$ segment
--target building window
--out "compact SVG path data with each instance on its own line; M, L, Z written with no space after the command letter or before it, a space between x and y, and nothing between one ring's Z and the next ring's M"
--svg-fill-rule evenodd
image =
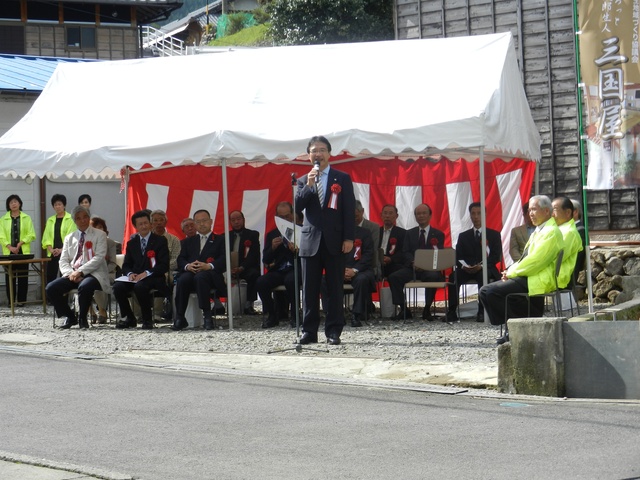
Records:
M14 20L21 21L20 10L20 3L17 1L12 2L10 1L4 1L0 3L0 20Z
M16 26L0 25L0 53L13 54L25 54L25 47L24 28L21 26Z
M96 50L96 30L94 27L76 26L67 26L66 31L66 46L71 49L88 50Z

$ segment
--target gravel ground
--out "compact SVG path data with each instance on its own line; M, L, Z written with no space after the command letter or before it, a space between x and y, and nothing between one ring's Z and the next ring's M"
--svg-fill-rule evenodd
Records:
M34 342L24 341L31 349L101 355L124 352L147 351L198 352L264 354L270 350L292 346L296 339L296 330L289 327L288 322L281 322L279 327L265 330L261 328L261 315L234 317L234 329L229 331L227 318L218 317L217 325L221 325L218 330L210 331L188 329L181 332L174 332L169 329L169 324L158 324L154 330L116 330L113 324L97 325L87 330L80 330L76 327L66 331L52 328L52 308L48 308L49 314L43 315L41 306L29 305L16 309L15 317L11 317L9 310L5 307L0 310L0 345L4 334L34 335ZM342 335L342 345L330 347L330 355L336 357L361 357L385 360L424 363L462 363L483 366L497 366L497 357L495 340L499 333L499 327L476 323L473 316L477 304L472 302L465 305L467 318L456 324L447 324L440 321L428 322L420 320L405 324L401 322L381 319L376 313L366 327L353 328L347 324ZM305 352L305 355L328 355L324 353ZM319 336L320 341L324 340L322 323ZM282 355L299 355L294 351Z

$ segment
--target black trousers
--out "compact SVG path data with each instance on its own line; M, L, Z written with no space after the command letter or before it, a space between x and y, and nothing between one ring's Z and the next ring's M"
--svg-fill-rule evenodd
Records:
M130 320L134 320L135 318L129 302L129 297L134 294L140 306L143 322L148 323L152 323L152 307L153 299L150 294L151 290L156 289L163 295L166 293L166 284L164 276L160 277L147 277L135 283L116 281L113 286L113 293L115 298L118 303L122 318L126 317Z
M226 287L223 274L214 269L195 273L184 271L177 277L175 302L176 308L176 316L177 320L184 320L184 316L187 308L190 294L196 292L198 299L199 308L203 310L204 314L210 316L211 312L210 297L212 288L217 291L218 296L226 296Z
M285 316L290 304L295 309L295 276L293 267L283 271L270 271L259 277L256 283L256 289L261 298L263 309L263 313L270 317L277 318L277 314L284 312ZM272 289L282 285L286 287L286 295L284 303L281 297L274 299L276 292L272 295Z
M507 312L505 309L505 301L508 294L513 293L528 293L528 281L527 277L517 277L504 281L501 280L482 287L479 292L479 300L483 305L492 325L502 325L510 318L526 318L528 315L528 306L526 298L519 296L510 298ZM544 309L544 298L530 298L531 305L530 317L538 317L542 316Z
M14 299L18 303L22 303L27 300L28 286L28 273L29 265L14 265L13 268L14 279L13 283ZM10 299L10 285L9 276L5 274L6 295L8 300Z
M327 337L334 335L340 336L345 324L343 305L343 284L345 264L345 256L341 253L333 256L328 250L322 238L318 251L313 257L301 257L303 276L303 332L314 334L318 331L320 319L320 298L322 279L322 273L324 268L327 285L327 297L328 305L325 323L325 333Z
M73 282L66 277L59 278L53 281L46 286L46 294L47 298L53 305L58 317L73 317L73 313L69 305L68 299L64 295L73 289L78 289L78 295L79 308L78 319L86 320L88 310L92 302L93 297L96 290L102 290L99 281L89 274L79 283Z

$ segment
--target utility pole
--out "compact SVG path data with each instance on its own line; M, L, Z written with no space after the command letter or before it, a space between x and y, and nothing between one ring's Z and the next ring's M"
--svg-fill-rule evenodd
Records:
M227 6L228 0L222 0L222 15L225 15L227 12Z

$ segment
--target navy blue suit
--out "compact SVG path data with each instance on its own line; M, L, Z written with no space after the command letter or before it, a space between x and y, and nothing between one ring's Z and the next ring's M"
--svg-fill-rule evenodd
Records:
M208 313L210 312L210 289L215 288L220 296L226 295L226 287L223 274L226 265L224 236L216 236L212 233L208 237L201 253L200 248L200 234L187 238L183 240L180 254L177 259L178 271L176 286L176 296L175 300L177 321L185 320L184 315L188 305L189 294L195 291L198 296L198 302L199 308ZM185 270L186 265L197 260L201 262L213 264L214 270L206 270L195 273Z
M393 273L403 268L404 266L404 258L403 247L406 230L397 226L393 226L391 230L388 243L384 252L384 256L390 258L390 263L384 264L382 274L383 278L388 278ZM384 226L381 226L379 236L380 241L376 248L382 248L382 242L384 234ZM393 242L395 242L395 249L393 243Z
M150 290L155 289L165 296L167 289L166 275L169 270L170 256L166 237L151 233L144 254L142 253L140 235L134 235L127 243L126 252L122 268L122 275L137 274L148 271L151 275L135 283L123 282L115 282L113 288L113 294L119 305L122 317L126 317L131 320L135 319L129 303L129 296L132 290L140 306L143 323L152 323L152 318ZM149 256L150 251L154 253L155 263L154 267Z
M235 235L240 235L238 258L238 267L242 267L242 271L237 276L247 282L247 301L253 302L257 299L256 282L260 276L260 249L259 232L244 228L237 232L232 230L230 233L230 243L232 249L235 241Z
M450 281L455 283L449 286L449 311L455 311L459 303L459 286L473 280L477 282L479 288L483 286L483 271L481 270L474 274L464 271L459 260L464 260L468 266L474 266L482 263L482 245L475 237L475 230L472 228L460 233L456 246L456 255L457 263L454 275ZM502 248L501 235L498 231L490 229L486 229L486 235L488 247L487 262L488 278L489 282L498 280L502 277L496 265L502 260ZM483 314L484 310L480 301L478 313Z
M256 283L256 289L262 301L263 309L263 313L268 315L272 320L280 320L276 315L279 313L281 318L285 318L290 305L295 309L295 287L294 254L284 242L279 245L275 250L272 247L273 240L282 236L280 231L276 228L267 234L263 251L263 263L268 271L259 278ZM277 309L272 296L272 289L281 285L284 285L287 291L288 304L278 300L278 307ZM291 310L294 314L296 310Z
M345 257L342 252L343 240L354 240L355 220L355 198L351 179L348 174L329 167L323 206L321 205L315 187L308 187L306 174L298 180L296 195L296 210L299 214L304 211L304 221L301 231L299 250L303 272L303 332L316 336L319 325L319 301L323 268L328 287L327 298L329 307L325 321L325 332L327 336L340 336L345 323L343 306L343 288ZM335 208L331 208L332 191L337 189Z
M406 231L403 247L404 267L390 275L388 279L394 305L405 306L405 301L403 289L404 284L414 279L413 260L414 262L415 252L419 247L420 227L415 227ZM444 248L444 233L431 226L426 237L426 249L433 249L434 244L439 248ZM438 281L442 280L442 276L440 272L424 272L416 272L417 279L421 281ZM428 288L425 291L425 308L428 310L432 304L436 289Z

